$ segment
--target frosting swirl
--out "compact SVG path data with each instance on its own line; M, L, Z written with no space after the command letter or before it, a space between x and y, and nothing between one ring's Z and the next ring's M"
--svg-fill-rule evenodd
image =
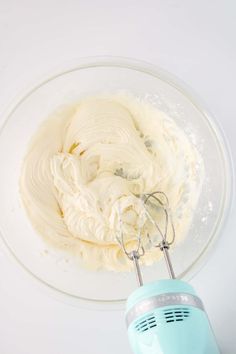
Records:
M20 184L21 196L32 224L45 240L80 257L85 265L94 269L102 268L110 270L125 270L130 267L130 262L122 252L115 238L120 227L119 216L122 220L122 228L125 235L125 242L132 247L140 227L151 232L152 227L143 213L143 204L139 197L140 194L161 190L167 194L173 214L177 241L184 237L191 221L201 188L203 173L202 159L197 150L185 134L170 117L148 104L127 95L114 95L88 98L71 107L57 111L43 123L32 139L23 163ZM143 259L143 264L150 264L159 258L158 250L154 249L146 253ZM160 213L158 222L162 222Z

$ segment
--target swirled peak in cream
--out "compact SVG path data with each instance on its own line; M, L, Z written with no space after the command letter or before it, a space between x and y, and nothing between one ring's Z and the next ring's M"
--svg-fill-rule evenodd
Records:
M84 265L92 269L127 270L131 263L122 252L115 238L120 226L119 212L121 216L126 243L131 247L140 227L152 230L143 212L143 204L138 195L155 191L164 191L168 197L176 233L176 242L185 237L200 193L203 176L202 160L197 150L183 130L179 128L171 118L151 105L128 95L113 95L87 98L68 108L60 110L44 121L32 139L23 163L20 185L20 192L29 217L36 230L51 244L79 257ZM150 249L141 260L146 266L159 259L158 249ZM158 222L162 224L160 213Z

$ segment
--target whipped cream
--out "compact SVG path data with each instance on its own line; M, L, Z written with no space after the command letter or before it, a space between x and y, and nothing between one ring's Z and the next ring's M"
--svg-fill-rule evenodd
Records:
M36 230L43 236L45 241L79 257L84 265L93 269L102 269L121 271L129 269L131 262L123 253L116 239L120 229L120 217L122 221L122 229L127 247L133 248L138 231L143 229L143 244L147 243L146 232L153 232L153 227L145 216L143 204L139 196L156 190L165 192L168 197L176 233L176 243L186 236L200 194L204 171L201 156L184 131L168 116L150 104L128 95L117 95L86 98L69 108L58 110L42 124L31 140L27 153L23 162L20 184L21 196L30 219ZM142 259L142 263L148 265L159 259L160 251L153 248L148 251ZM158 222L162 225L164 214L157 213Z

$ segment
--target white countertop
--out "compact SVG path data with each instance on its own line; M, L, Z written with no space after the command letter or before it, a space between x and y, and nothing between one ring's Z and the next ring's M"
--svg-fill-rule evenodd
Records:
M80 57L95 55L110 55L131 57L148 61L158 65L180 77L198 93L221 124L229 141L234 159L236 163L236 137L235 132L236 102L235 97L236 61L235 22L236 4L234 0L149 0L143 1L121 0L117 1L107 0L42 0L38 1L22 0L0 1L0 104L1 110L32 80L34 80L55 64ZM131 353L128 342L122 312L95 312L74 307L56 300L38 287L25 272L12 261L4 250L0 248L0 354L78 354ZM223 354L234 354L236 350L236 258L235 254L236 242L235 236L236 222L234 205L233 213L224 232L221 237L208 262L194 278L192 282L205 304Z

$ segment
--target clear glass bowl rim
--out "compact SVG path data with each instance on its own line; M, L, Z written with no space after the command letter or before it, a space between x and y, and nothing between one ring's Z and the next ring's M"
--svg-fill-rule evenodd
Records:
M215 136L220 151L224 162L226 179L225 184L225 193L221 216L219 219L213 235L203 251L196 261L182 278L186 280L192 279L201 269L206 263L209 255L212 251L217 242L216 242L219 235L226 223L230 214L234 197L234 172L231 152L228 141L220 125L206 107L206 105L188 85L176 76L161 68L156 65L143 61L131 58L111 56L94 56L76 59L72 61L68 61L55 66L40 78L29 84L13 99L5 110L1 113L5 118L0 130L0 136L7 122L13 113L21 104L26 99L39 88L56 78L71 72L86 68L99 67L121 67L145 73L153 76L167 83L172 86L180 92L202 113ZM38 285L44 285L44 289L59 300L78 306L101 310L118 309L123 308L125 300L107 301L90 300L71 295L53 287L39 278L28 269L17 257L10 248L4 239L3 235L0 233L1 239L1 243L10 258L18 264L35 280Z

